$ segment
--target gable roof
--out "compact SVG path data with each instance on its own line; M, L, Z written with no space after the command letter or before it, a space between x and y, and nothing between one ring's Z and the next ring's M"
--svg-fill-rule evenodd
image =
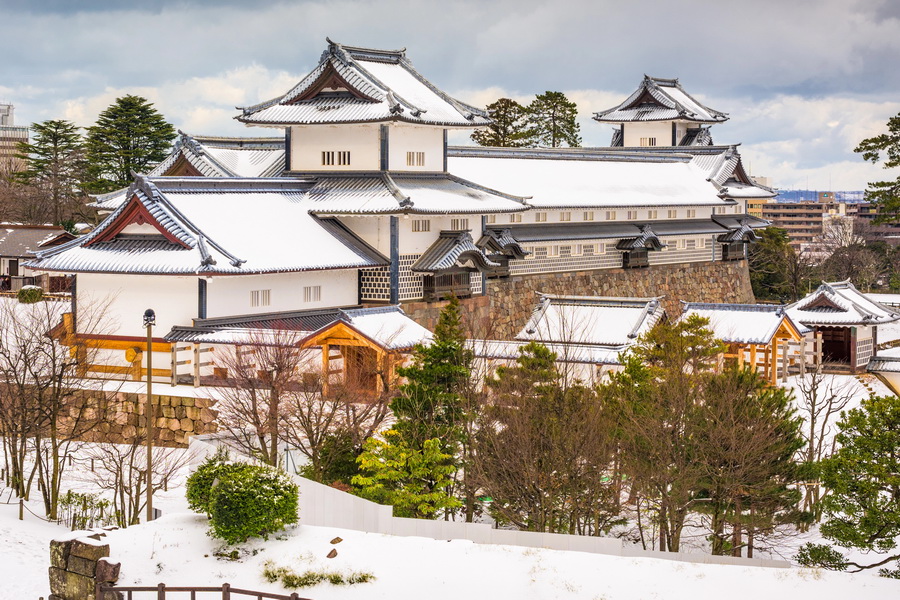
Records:
M281 175L285 169L285 146L283 137L226 137L191 135L179 130L172 150L166 158L149 171L147 177L176 176L230 177L273 177ZM95 201L87 205L103 211L113 210L125 201L128 187L105 194L94 195Z
M787 307L787 312L795 322L808 326L820 325L824 326L875 325L900 320L900 313L875 301L858 291L849 280L839 282L823 283L813 292L799 301Z
M438 238L416 261L410 268L413 272L436 273L456 268L466 268L480 271L501 265L488 258L480 247L476 246L469 231L441 231Z
M713 332L715 337L727 343L752 344L769 344L774 336L781 330L786 330L794 340L800 340L804 327L796 325L787 313L784 306L776 305L742 304L724 304L683 302L684 311L681 317L683 319L693 314L709 320L709 327Z
M64 243L75 238L75 236L61 228L54 226L35 226L12 224L0 224L0 256L14 258L25 258L32 257L42 248L50 247Z
M682 120L706 123L716 123L728 120L727 114L708 107L702 104L685 91L677 79L668 79L645 76L636 90L626 100L616 107L595 113L594 119L601 122L621 123L625 122Z
M284 95L253 106L242 108L242 114L235 118L245 124L281 127L302 124L371 123L395 121L451 127L475 127L488 125L491 121L486 112L452 98L423 77L407 58L405 50L383 50L346 46L327 39L328 45L315 69Z
M637 338L655 325L664 314L660 301L661 297L645 298L593 297L563 296L540 294L540 301L526 325L515 338L521 341L534 341L581 345L620 347L633 344Z
M128 199L92 232L67 244L40 253L28 266L41 271L169 274L242 274L354 268L387 265L387 259L340 224L311 215L303 193L311 183L307 180L282 178L268 179L210 178L149 178L138 176L128 192ZM137 230L124 231L131 225L139 226Z

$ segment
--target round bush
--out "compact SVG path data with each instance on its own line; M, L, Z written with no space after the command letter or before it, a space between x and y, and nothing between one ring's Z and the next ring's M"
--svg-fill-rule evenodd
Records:
M272 468L246 465L241 469L218 471L218 484L211 487L209 494L209 508L211 535L232 544L246 541L250 537L259 536L264 537L298 521L298 500L299 494L297 486L288 476Z
M250 465L239 463L229 463L227 453L218 452L209 457L188 477L186 488L186 496L189 507L193 510L210 515L210 493L215 484L227 475L250 467Z
M43 291L41 287L28 285L30 286L23 286L17 293L17 298L20 303L35 303L41 301L43 296Z

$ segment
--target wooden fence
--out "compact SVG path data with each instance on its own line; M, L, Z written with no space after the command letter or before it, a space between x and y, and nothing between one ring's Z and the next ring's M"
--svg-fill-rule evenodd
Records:
M200 598L221 598L221 600L237 600L241 598L252 598L258 600L310 600L300 597L296 592L288 595L246 590L238 588L233 588L227 583L217 587L211 587L167 586L163 583L153 586L118 586L98 583L95 592L95 599L102 600L109 598L124 598L129 600L153 598L154 592L156 600L177 599L191 598L189 600L197 600L197 593L206 594Z

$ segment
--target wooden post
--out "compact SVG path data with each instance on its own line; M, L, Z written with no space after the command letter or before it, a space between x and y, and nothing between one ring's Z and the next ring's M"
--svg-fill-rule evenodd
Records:
M788 344L786 339L782 345L782 382L787 384L788 376Z
M757 346L755 343L750 346L750 360L754 373L758 372Z
M821 365L823 360L823 342L821 330L815 333L815 338L816 366Z
M230 600L231 596L230 591L230 584L226 583L225 582L222 586L222 600Z
M777 346L777 340L773 339L770 345L771 350L769 354L770 364L770 382L774 387L777 383L777 361L778 357Z
M194 387L200 387L200 344L193 344L193 383Z
M165 588L165 584L163 583L159 583L157 587L157 600L165 600L166 595Z
M327 344L322 344L322 395L327 397L328 391L329 376L330 366L330 346Z
M800 340L800 358L801 356L800 365L800 372L801 376L805 377L806 373L806 339L804 335Z
M172 344L170 354L171 371L170 380L171 385L174 386L177 384L177 367L178 363L177 356L177 342Z
M767 381L771 381L770 366L770 360L769 356L770 352L770 345L764 345L763 368L763 376Z
M20 498L19 503L19 521L24 520L24 499Z
M735 346L737 354L738 362L738 367L742 369L744 366L744 348L741 344L736 344Z

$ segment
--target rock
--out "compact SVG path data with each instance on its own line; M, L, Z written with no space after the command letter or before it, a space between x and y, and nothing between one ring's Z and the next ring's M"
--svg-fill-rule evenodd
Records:
M96 569L97 561L73 555L70 555L67 564L67 571L88 577L93 577Z
M341 537L336 537L329 542L333 545L334 545L339 543L343 541Z
M327 558L333 558L337 556L338 554L337 550L333 548L327 555Z
M180 423L181 425L181 430L188 432L192 432L194 428L194 424L192 420L187 418L183 418Z
M50 545L50 551L51 565L60 569L65 569L67 565L72 543L72 540L67 540L63 541L57 540L51 540Z
M73 540L70 551L70 557L74 556L91 560L96 562L101 558L109 556L110 549L108 544L92 543L84 538Z
M119 577L121 566L121 564L117 562L109 562L106 558L102 558L96 563L96 567L94 575L97 581L105 583L112 583L117 581Z
M50 567L50 583L51 593L55 595L66 599L93 600L95 591L95 581L92 577L88 577L74 573L68 572L54 567Z

